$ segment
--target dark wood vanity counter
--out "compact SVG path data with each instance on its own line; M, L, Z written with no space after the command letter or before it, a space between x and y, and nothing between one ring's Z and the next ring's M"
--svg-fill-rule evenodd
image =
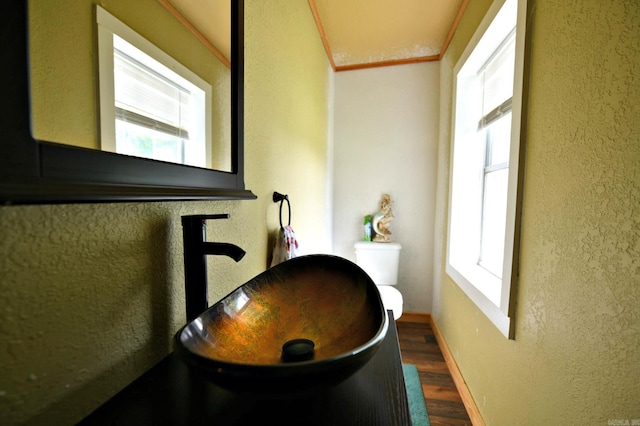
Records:
M374 426L411 425L396 327L390 311L390 322L387 334L380 348L374 356L361 370L341 384L330 389L310 395L301 394L284 397L273 395L235 395L194 374L175 355L171 354L83 420L79 425L257 425L266 424L289 425L353 425Z

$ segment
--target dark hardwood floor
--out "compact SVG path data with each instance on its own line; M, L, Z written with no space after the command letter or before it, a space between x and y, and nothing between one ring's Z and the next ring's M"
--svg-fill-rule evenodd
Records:
M418 370L431 426L451 426L472 425L470 418L466 410L429 323L400 320L396 323L403 363L416 365Z

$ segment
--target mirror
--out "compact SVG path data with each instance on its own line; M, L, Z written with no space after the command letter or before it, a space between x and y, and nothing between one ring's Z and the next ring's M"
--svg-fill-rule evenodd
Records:
M161 3L156 0L114 0L102 7L91 0L28 0L31 77L32 133L36 139L231 172L230 99L230 75L229 62L172 3L193 16L193 7L202 7L201 14L227 22L226 34L219 34L221 27L207 27L209 36L224 46L230 42L230 0L202 0L198 3L171 0Z
M28 2L4 2L0 7L1 38L5 47L0 53L0 57L4 66L0 71L6 85L5 95L0 99L3 113L0 118L0 124L4 131L0 143L0 200L4 203L39 203L102 202L144 200L250 199L257 197L244 187L243 110L243 41L244 21L242 0L231 0L231 22L230 121L229 170L212 170L152 160L68 145L70 137L66 136L62 140L48 141L46 137L34 138L31 132L31 119L29 53ZM71 134L74 129L64 129L59 134ZM50 100L50 106L56 108L56 96ZM73 120L66 125L73 125Z

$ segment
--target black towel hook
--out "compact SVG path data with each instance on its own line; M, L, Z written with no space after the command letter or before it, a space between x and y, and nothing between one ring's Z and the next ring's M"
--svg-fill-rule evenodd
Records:
M282 220L282 210L283 202L286 201L288 206L288 225L286 226L290 226L291 222L291 208L290 203L288 197L289 196L285 194L281 194L277 192L273 192L273 202L280 202L279 211L279 215L280 229L284 229L283 223Z

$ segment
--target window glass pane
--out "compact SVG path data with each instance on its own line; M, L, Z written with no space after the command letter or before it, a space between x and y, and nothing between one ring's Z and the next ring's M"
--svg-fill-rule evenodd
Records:
M123 39L114 34L113 38L115 126L115 149L118 153L203 167L207 165L205 138L205 91L201 89Z
M506 218L508 175L508 168L506 168L485 174L484 199L480 261L480 265L498 277L502 278L502 271L504 251L505 222Z
M511 119L511 112L509 112L486 128L488 135L488 145L486 162L486 166L489 166L504 163L509 161L510 147Z
M116 142L117 152L128 155L132 155L157 160L183 163L183 140L177 137L161 132L120 120L116 120Z
M512 97L514 76L515 52L515 33L513 33L500 51L488 62L484 71L484 97L482 115L486 115L506 100Z

